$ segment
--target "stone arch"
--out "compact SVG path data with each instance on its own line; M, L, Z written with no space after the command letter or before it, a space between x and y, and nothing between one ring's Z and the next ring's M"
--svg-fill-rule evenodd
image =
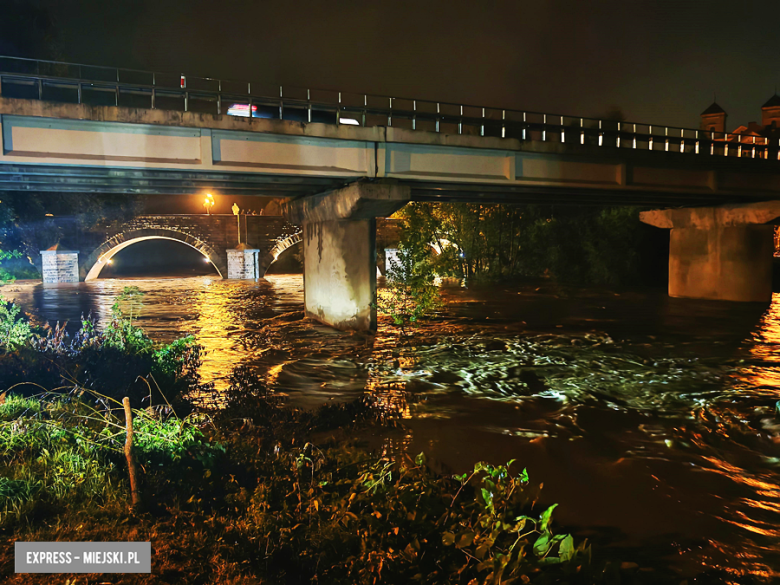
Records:
M291 235L278 239L273 247L264 255L260 261L259 274L264 275L269 268L285 250L302 241L302 231L297 231Z
M151 239L165 239L179 242L188 245L204 255L215 268L221 277L225 278L227 274L226 258L222 258L211 246L202 240L186 233L170 229L154 229L150 228L130 230L115 235L99 246L81 262L79 267L80 277L84 280L92 280L98 277L103 268L112 257L121 250L126 248L135 243Z

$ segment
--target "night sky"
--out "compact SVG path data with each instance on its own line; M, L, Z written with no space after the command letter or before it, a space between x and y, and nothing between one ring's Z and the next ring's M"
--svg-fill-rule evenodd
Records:
M298 0L270 2L107 0L0 0L7 13L22 4L37 4L50 15L55 43L21 40L9 50L8 34L2 51L81 62L242 79L260 79L273 83L589 116L597 116L617 104L629 120L693 127L698 126L700 112L711 103L713 92L729 114L729 127L760 118L760 108L780 82L780 3L763 0L567 0L482 2L453 0L439 2L370 0L333 2ZM16 26L13 19L4 18L0 31Z

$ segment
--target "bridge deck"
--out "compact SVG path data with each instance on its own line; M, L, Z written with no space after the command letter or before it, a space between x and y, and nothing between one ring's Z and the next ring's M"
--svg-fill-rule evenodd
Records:
M642 149L627 140L610 146L584 143L576 132L560 141L543 140L533 132L525 139L429 132L391 127L362 127L251 118L197 113L60 103L0 97L0 132L4 144L0 156L0 190L69 191L119 193L196 193L206 190L279 197L298 197L327 190L362 178L392 178L411 186L414 200L448 200L596 204L695 205L780 199L780 161L753 157L756 149L749 145L732 146L735 156L713 156L699 143L690 142L678 152Z

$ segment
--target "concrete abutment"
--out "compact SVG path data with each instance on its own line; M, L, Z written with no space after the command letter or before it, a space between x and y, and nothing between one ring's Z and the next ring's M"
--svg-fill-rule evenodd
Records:
M668 292L671 297L769 303L772 299L772 264L774 252L773 224L780 215L780 201L747 205L648 211L641 214L641 221L657 227L670 229L669 284Z

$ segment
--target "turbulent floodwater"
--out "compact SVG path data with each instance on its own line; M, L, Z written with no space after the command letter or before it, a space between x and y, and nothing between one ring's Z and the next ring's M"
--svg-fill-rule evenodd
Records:
M400 429L369 438L379 449L424 451L441 471L463 472L480 459L500 464L514 458L528 469L532 482L543 483L543 503L559 502L556 519L579 538L589 537L598 551L637 565L660 582L669 577L675 581L709 571L694 582L749 582L780 578L780 295L769 308L667 298L663 293L615 293L534 287L445 290L446 306L442 316L404 342L391 327L381 327L377 336L338 332L302 318L302 277L276 276L260 282L221 281L208 277L154 280L105 280L55 287L12 285L1 290L40 320L77 322L80 314L91 312L105 319L116 296L129 284L146 292L140 323L159 342L192 333L207 350L201 374L220 389L234 366L245 363L261 369L273 389L288 396L291 404L311 407L330 399L346 400L371 392L404 415Z

